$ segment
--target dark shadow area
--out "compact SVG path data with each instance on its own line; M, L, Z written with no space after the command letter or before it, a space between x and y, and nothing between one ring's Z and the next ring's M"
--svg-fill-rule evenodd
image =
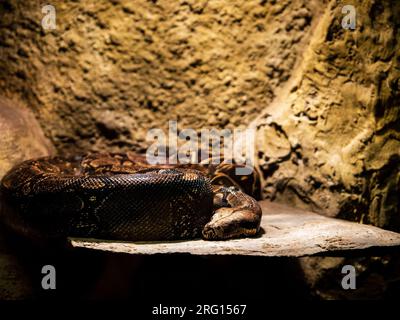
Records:
M296 259L240 256L207 256L173 255L137 256L122 254L113 254L81 249L65 249L56 244L47 247L29 242L13 235L7 235L7 244L17 257L33 283L33 300L87 299L91 300L106 299L133 299L147 303L185 302L192 303L204 302L215 303L225 302L230 303L242 303L247 301L286 300L310 300L311 296L303 279L301 270ZM44 290L40 284L44 275L41 271L44 265L53 265L56 270L56 290Z

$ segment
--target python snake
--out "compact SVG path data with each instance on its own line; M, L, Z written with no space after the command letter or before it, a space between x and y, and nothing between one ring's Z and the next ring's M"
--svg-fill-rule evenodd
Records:
M11 169L1 181L0 192L2 207L2 219L6 225L18 233L31 238L47 238L77 237L133 241L157 241L191 239L202 237L208 240L220 240L255 235L259 232L261 217L261 209L258 203L253 197L257 191L257 178L255 174L241 177L231 174L236 165L223 163L219 165L175 165L171 164L159 165L149 165L144 156L127 152L123 154L97 153L69 158L49 157L25 161Z

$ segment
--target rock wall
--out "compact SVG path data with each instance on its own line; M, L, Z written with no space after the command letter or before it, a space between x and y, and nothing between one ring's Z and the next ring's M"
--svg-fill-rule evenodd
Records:
M325 214L376 225L384 228L400 231L399 172L400 140L399 112L400 108L400 3L396 1L372 1L331 1L320 21L312 40L303 57L303 63L296 72L285 93L276 99L255 122L259 129L260 165L266 175L265 196L277 201L290 202L298 206L304 206ZM343 5L352 3L356 7L357 19L356 30L346 30L340 26L344 16L341 12Z
M145 140L148 129L155 127L165 129L169 120L177 120L179 128L225 127L230 128L248 125L275 97L278 90L289 78L308 37L315 18L321 10L320 1L257 1L205 1L162 1L128 0L120 1L96 0L67 2L55 0L50 3L56 8L56 30L43 30L42 25L41 1L18 1L8 0L2 2L0 36L1 57L0 92L26 101L35 112L46 133L61 152L75 152L85 150L119 150L123 149L144 150L148 145Z

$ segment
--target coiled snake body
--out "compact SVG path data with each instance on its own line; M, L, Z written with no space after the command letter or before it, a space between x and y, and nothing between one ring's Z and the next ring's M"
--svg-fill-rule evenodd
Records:
M2 218L7 225L19 233L29 237L54 238L70 236L133 241L153 241L187 239L202 237L209 240L216 240L255 235L260 230L261 210L256 200L248 194L255 192L256 179L254 175L250 177L238 179L229 175L234 165L207 166L193 165L148 165L144 156L128 154L94 154L67 159L56 157L50 157L26 161L16 166L6 174L1 183L0 192L2 199Z

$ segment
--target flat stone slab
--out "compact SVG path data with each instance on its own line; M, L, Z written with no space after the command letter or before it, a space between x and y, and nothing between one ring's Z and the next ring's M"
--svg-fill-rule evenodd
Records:
M362 253L384 251L388 249L400 249L400 234L375 227L356 223L344 220L326 217L312 212L306 211L267 201L260 201L263 211L261 236L255 238L239 239L223 241L211 241L199 240L164 242L121 242L92 239L69 238L69 244L74 248L80 248L118 253L141 255L166 254L220 255L239 255L277 257L295 257L315 255L345 255L362 251Z

